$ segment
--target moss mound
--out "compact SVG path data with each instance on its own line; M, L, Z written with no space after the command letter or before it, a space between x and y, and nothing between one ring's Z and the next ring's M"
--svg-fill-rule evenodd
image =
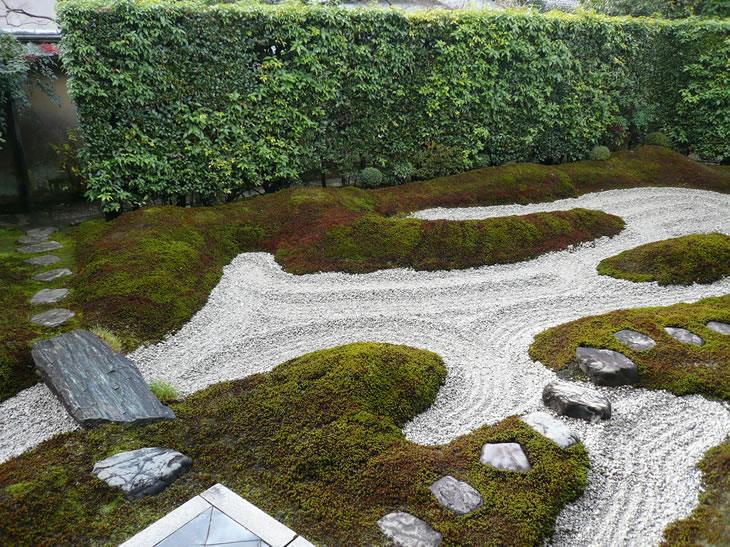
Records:
M424 519L444 535L444 545L538 545L549 533L561 508L583 492L589 459L581 444L564 451L513 416L494 426L485 426L444 446L421 446L406 440L399 427L432 404L447 372L436 354L403 346L372 343L357 343L308 354L276 367L272 372L213 386L174 406L178 420L141 427L108 426L57 436L36 449L0 466L0 533L7 545L53 544L60 545L120 543L189 498L219 481L315 542L329 545L386 544L375 522L386 513L402 509ZM94 462L120 451L158 445L175 449L193 457L193 469L158 496L132 502L90 474ZM480 490L486 505L468 516L457 516L437 503L427 486L448 473ZM529 473L501 472L478 462L484 442L518 442L523 446L533 467Z
M670 525L664 532L665 540L661 545L666 546L713 545L730 545L730 439L708 451L698 465L703 473L703 490L700 494L699 505L688 518L677 521Z
M597 268L599 274L606 275L637 282L657 281L659 285L689 285L695 283L712 283L730 274L730 236L716 233L710 234L694 234L647 244L628 250L600 262Z
M591 316L551 328L537 335L529 351L530 357L557 371L570 369L575 360L575 350L580 345L619 351L634 361L639 368L640 378L638 386L650 389L665 389L678 395L701 394L730 401L730 336L719 334L704 326L709 321L730 322L730 294L722 297L707 298L691 304L683 303L665 307L640 308L614 311L603 315ZM623 329L631 329L648 335L656 341L656 346L646 351L633 350L616 339L612 334ZM706 343L703 347L681 343L664 332L664 327L683 327L702 337Z

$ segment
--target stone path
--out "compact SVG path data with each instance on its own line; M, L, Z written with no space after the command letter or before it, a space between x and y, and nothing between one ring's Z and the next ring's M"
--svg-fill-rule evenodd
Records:
M64 247L61 243L56 241L48 241L52 234L59 230L55 227L42 227L28 230L25 235L18 238L18 243L25 246L15 249L21 253L43 253ZM30 321L35 324L51 328L57 327L75 315L73 311L63 308L55 308L31 316ZM59 289L42 289L31 298L30 303L34 305L45 305L57 302L67 297L69 293L68 289L63 288ZM38 273L31 278L35 281L48 282L73 274L70 270L63 268L57 268ZM46 254L29 258L24 262L41 267L47 267L62 260L57 255Z

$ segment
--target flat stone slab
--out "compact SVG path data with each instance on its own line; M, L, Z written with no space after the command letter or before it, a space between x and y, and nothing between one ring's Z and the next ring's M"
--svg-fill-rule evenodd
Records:
M67 309L55 308L42 313L31 316L30 320L32 323L48 327L55 327L63 323L75 315L74 313Z
M715 321L711 321L706 324L706 327L715 332L726 335L730 335L730 324Z
M614 337L628 346L632 349L643 351L654 347L657 343L650 337L642 333L628 329L624 329L614 333Z
M28 245L40 243L46 241L54 232L59 231L54 227L46 227L42 228L37 228L26 231L26 235L22 236L18 239L18 243L24 245Z
M62 288L60 289L43 289L39 291L31 298L30 303L36 305L54 303L63 299L70 293L69 289Z
M480 461L485 464L500 470L522 472L530 471L531 467L528 459L521 446L517 443L487 443L482 446Z
M611 418L611 404L608 398L594 390L570 383L558 381L554 381L545 386L542 395L542 399L545 405L553 410L558 414L581 419L592 422Z
M35 244L17 248L16 251L23 253L33 253L46 252L61 248L64 246L60 243L55 241L45 241L47 242L39 243Z
M38 281L49 282L64 276L71 275L72 272L70 270L63 268L55 269L40 273L32 277L33 280Z
M538 433L553 441L564 450L580 442L579 436L571 429L561 421L544 412L536 412L523 416L520 419Z
M665 327L664 330L671 336L677 340L682 343L693 344L699 346L705 346L705 341L699 336L686 329L677 327Z
M149 388L136 366L124 356L115 352L104 342L88 331L78 330L34 343L32 353L38 372L72 417L85 428L109 422L141 424L176 418L174 412L161 404Z
M479 492L466 482L458 480L452 476L448 475L436 481L429 487L430 491L434 494L440 504L460 515L464 515L479 509L483 504L483 498Z
M578 347L575 351L579 366L589 377L594 384L604 386L617 386L637 383L639 379L638 369L635 363L622 354L613 350Z
M137 499L157 494L168 486L177 478L189 470L192 464L192 460L181 453L171 449L152 447L119 453L95 463L92 473L112 487L121 489L129 499Z
M424 521L408 513L402 512L394 512L386 515L378 520L377 524L388 539L400 547L437 547L442 541L442 535L434 530L431 526Z
M23 261L32 265L43 266L48 266L60 261L62 260L57 255L44 255L37 257L32 257Z

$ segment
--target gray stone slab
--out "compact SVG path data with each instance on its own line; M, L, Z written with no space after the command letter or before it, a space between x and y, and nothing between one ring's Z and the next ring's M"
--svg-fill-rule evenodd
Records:
M553 410L558 414L590 421L597 421L611 418L611 404L608 398L594 390L571 383L555 381L545 386L542 395L542 399L545 405Z
M33 345L32 355L39 373L73 418L86 427L112 422L141 424L176 418L173 411L160 403L151 391L135 365L124 356L115 352L104 342L88 331L78 330L38 342Z
M45 312L31 316L30 320L32 323L48 327L55 327L63 323L75 315L74 313L67 309L55 308Z
M54 227L46 227L44 228L37 228L26 231L26 235L22 236L18 239L18 243L25 245L37 244L48 240L52 234L58 230Z
M43 289L39 291L31 298L30 303L36 305L54 303L63 299L70 293L69 289L62 288L60 289Z
M677 340L682 343L691 344L699 346L705 346L705 341L699 336L686 329L677 327L665 327L664 330L671 336Z
M60 243L55 241L45 241L47 242L39 243L35 244L17 248L16 251L23 253L33 253L46 252L61 248L64 246Z
M458 480L452 476L446 475L435 482L428 488L435 496L440 504L460 515L464 515L479 509L483 504L483 498L479 492L466 482Z
M649 336L630 329L624 329L614 333L614 337L625 344L632 349L643 351L651 348L655 346L656 342Z
M192 460L178 451L156 447L151 447L118 453L95 464L92 473L112 487L121 489L129 499L136 499L157 494L168 486L177 478L189 470L192 464Z
M635 363L622 354L613 350L578 347L575 351L579 366L589 377L594 384L605 386L617 386L637 383L639 379L638 369Z
M520 417L522 421L538 433L553 441L562 448L566 449L580 442L580 438L575 432L562 422L554 417L544 412L536 412Z
M424 521L408 513L402 512L392 512L379 519L377 523L386 538L393 542L399 547L437 547L442 541L442 535L434 530L431 526Z
M40 273L32 277L33 280L38 281L49 282L64 276L71 275L72 272L70 270L63 268L55 269Z
M528 458L521 446L517 443L487 443L482 446L480 461L485 464L500 470L522 472L530 471L531 467Z
M49 266L62 260L58 256L49 254L50 255L44 255L27 259L24 262L34 265L41 266Z
M27 230L26 233L27 236L35 237L47 235L49 236L54 233L58 231L58 227L46 226L44 227L38 227Z
M707 328L715 332L726 335L730 335L730 324L715 321L711 321L706 324Z

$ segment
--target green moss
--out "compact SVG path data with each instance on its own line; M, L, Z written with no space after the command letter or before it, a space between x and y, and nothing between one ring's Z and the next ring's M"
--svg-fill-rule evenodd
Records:
M581 444L564 451L513 416L493 426L485 426L444 446L421 446L405 440L400 427L432 403L447 374L441 358L431 352L387 344L359 343L311 353L278 366L272 372L213 386L174 406L178 420L141 427L109 426L57 436L35 450L0 465L0 510L7 517L0 522L0 536L11 544L117 544L202 490L219 481L315 542L332 545L380 545L386 543L375 522L393 510L404 510L423 518L444 535L444 545L537 544L550 533L560 508L581 494L586 484L587 455ZM89 474L94 462L118 451L160 445L191 455L194 468L159 495L140 501L130 501ZM439 506L427 486L447 473L471 484L483 494L486 506L465 518ZM528 474L502 472L478 462L483 442L520 442L534 467ZM43 526L38 526L38 515L43 515Z
M672 523L664 532L665 541L661 545L667 546L714 545L730 545L730 439L708 451L698 465L703 474L703 486L698 506L689 517Z
M640 246L603 260L597 267L598 273L637 282L657 281L661 285L689 285L695 283L712 283L730 274L730 236L717 233L710 234L693 234L663 241L654 242Z
M587 317L549 329L537 335L529 350L531 358L557 371L569 369L575 358L575 350L580 345L592 347L613 349L624 354L637 364L640 374L639 387L651 389L665 389L678 395L697 393L730 401L730 337L714 332L705 326L708 321L730 322L730 295L720 297L707 298L691 304L683 303L665 307L640 308L615 311L607 314ZM649 335L658 343L647 351L632 350L612 336L621 329L630 329ZM663 328L668 326L685 328L701 336L707 343L702 347L681 343L667 334Z

